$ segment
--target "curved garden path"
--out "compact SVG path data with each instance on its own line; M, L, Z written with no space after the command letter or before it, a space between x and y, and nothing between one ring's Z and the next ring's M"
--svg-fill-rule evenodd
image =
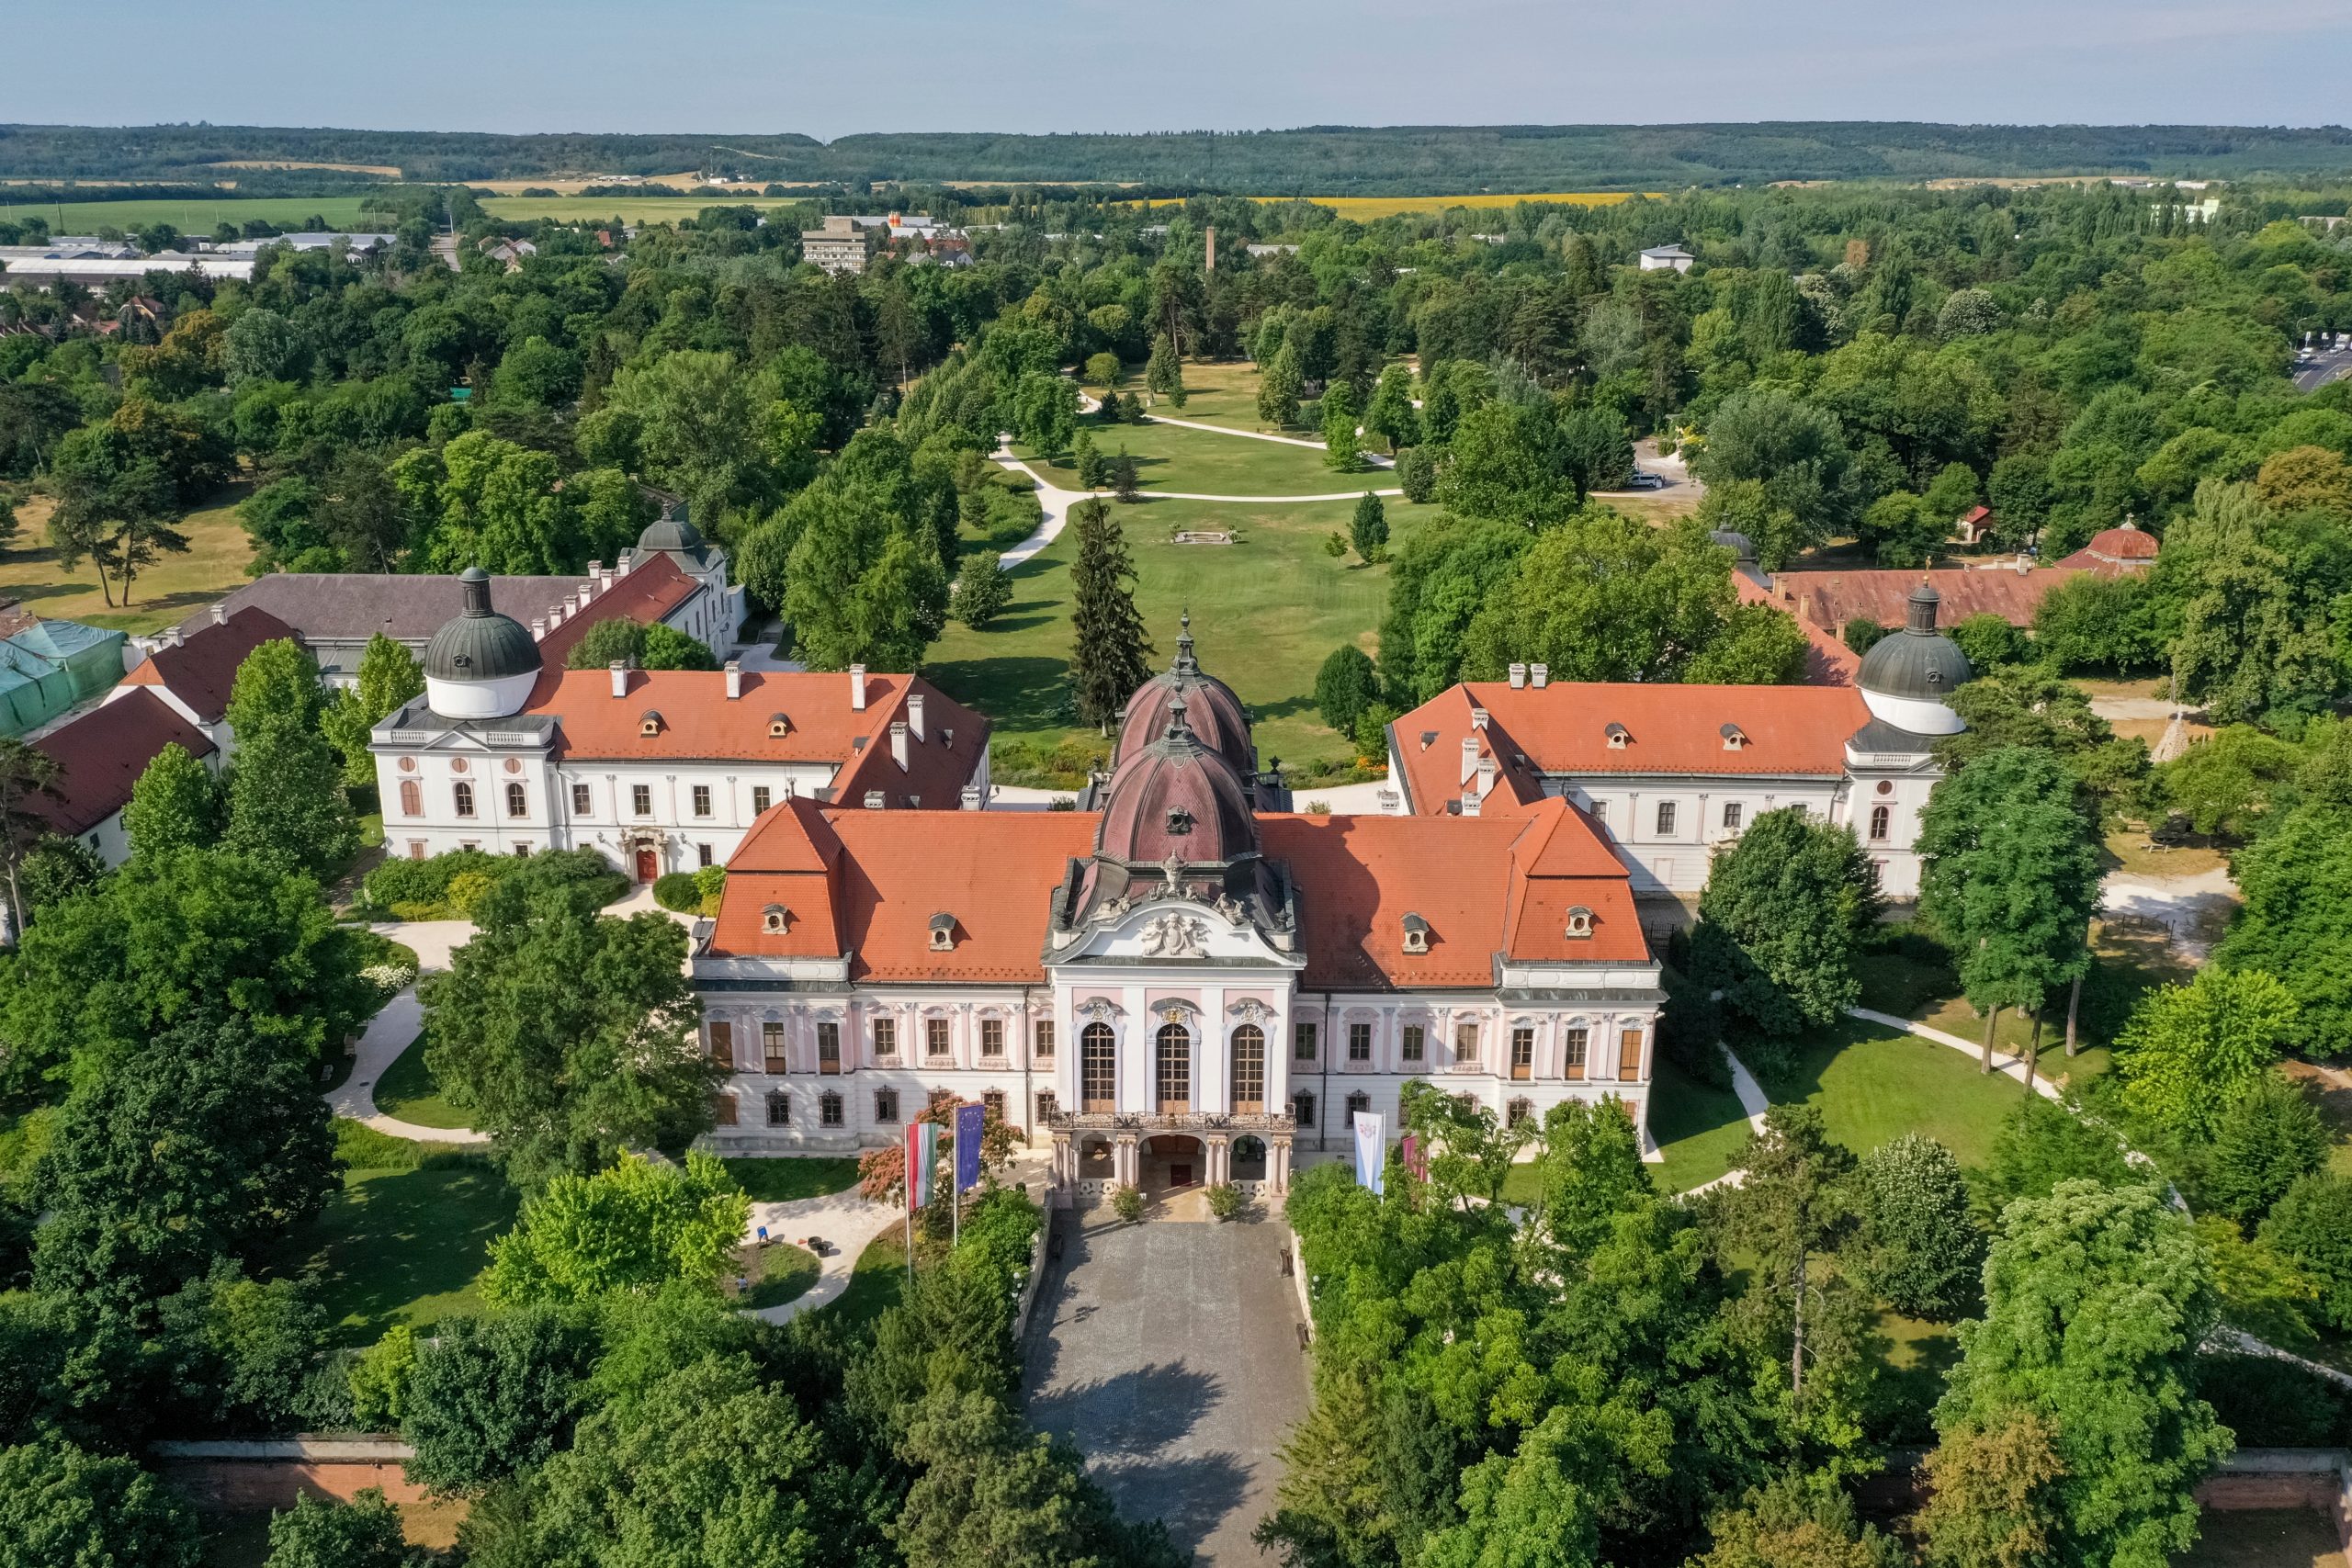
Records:
M1087 500L1114 499L1114 492L1104 490L1068 490L1055 485L1011 451L1010 446L1001 446L991 457L1001 468L1026 476L1034 484L1042 513L1040 525L1028 537L1001 554L999 565L1008 569L1035 557L1054 542L1065 528L1069 509ZM1247 495L1164 491L1146 491L1145 500L1182 500L1250 504L1280 504L1357 500L1366 491L1361 490L1301 495ZM1380 488L1371 492L1384 496L1402 496L1400 488Z
M374 1089L382 1075L417 1036L421 1029L423 1013L414 985L393 996L369 1022L357 1045L354 1065L345 1082L325 1095L333 1115L355 1121L388 1135L413 1141L472 1145L488 1144L489 1135L468 1129L426 1127L381 1114L375 1104ZM452 951L470 939L475 928L467 920L379 922L369 929L411 948L418 955L420 974L447 970Z
M904 1223L905 1212L896 1204L866 1201L854 1187L845 1190L805 1199L753 1203L745 1235L746 1243L756 1242L760 1229L765 1226L772 1240L804 1246L808 1237L821 1238L831 1248L820 1259L819 1279L800 1295L775 1306L747 1310L747 1315L779 1324L838 1299L849 1285L857 1260L868 1246L894 1225Z

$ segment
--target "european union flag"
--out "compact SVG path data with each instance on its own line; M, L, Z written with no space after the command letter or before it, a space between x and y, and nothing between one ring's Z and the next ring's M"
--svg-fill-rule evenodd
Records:
M984 1128L984 1107L978 1104L963 1104L956 1107L955 1123L955 1172L956 1190L959 1193L978 1185L981 1168L981 1149Z

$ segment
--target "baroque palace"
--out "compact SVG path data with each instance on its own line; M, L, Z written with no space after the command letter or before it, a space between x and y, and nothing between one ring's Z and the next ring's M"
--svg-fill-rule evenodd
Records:
M1057 1187L1085 1198L1130 1182L1150 1190L1219 1179L1283 1190L1295 1150L1346 1147L1351 1111L1396 1112L1403 1084L1426 1078L1510 1116L1538 1116L1563 1099L1617 1094L1643 1119L1652 1074L1659 974L1637 919L1627 872L1584 811L1555 798L1510 816L1305 816L1285 811L1280 780L1260 771L1245 709L1227 686L1198 669L1188 634L1172 666L1129 700L1109 777L1071 812L876 812L797 795L765 816L731 857L722 908L692 963L710 1051L732 1069L713 1142L725 1152L850 1150L889 1140L937 1089L989 1103L1034 1143L1051 1139Z

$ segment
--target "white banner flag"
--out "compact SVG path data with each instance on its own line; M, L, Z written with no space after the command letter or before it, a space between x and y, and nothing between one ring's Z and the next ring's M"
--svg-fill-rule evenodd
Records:
M1356 1173L1358 1183L1380 1196L1384 1190L1385 1161L1385 1118L1378 1112L1356 1111L1353 1118L1356 1155Z

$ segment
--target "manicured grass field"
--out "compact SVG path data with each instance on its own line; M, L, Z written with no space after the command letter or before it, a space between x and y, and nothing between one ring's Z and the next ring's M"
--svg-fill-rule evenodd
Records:
M1830 1135L1860 1155L1907 1132L1919 1131L1944 1142L1964 1168L1983 1168L1999 1123L2020 1101L2026 1090L2015 1079L1980 1074L1973 1058L1949 1047L1854 1020L1824 1033L1798 1060L1788 1078L1763 1086L1775 1101L1802 1099L1819 1107Z
M750 1280L749 1287L741 1299L741 1305L753 1309L778 1306L804 1295L817 1281L821 1267L820 1259L806 1248L786 1243L773 1243L767 1247L749 1248L739 1258L739 1269Z
M1311 702L1314 678L1322 660L1344 642L1373 649L1389 569L1327 556L1323 541L1346 527L1353 504L1347 502L1248 506L1168 501L1117 508L1137 570L1136 601L1155 646L1153 663L1163 667L1174 652L1180 614L1189 605L1203 667L1230 683L1256 715L1255 736L1261 758L1279 755L1294 763L1351 759L1353 748L1320 722ZM1001 737L1049 740L1081 734L1069 705L1067 674L1070 648L1069 566L1077 548L1072 527L1038 556L1012 570L1014 594L1008 611L981 632L952 623L932 649L922 672L950 695L990 716ZM1391 497L1387 502L1394 549L1427 513ZM1235 531L1239 541L1230 546L1173 544L1171 534L1189 527Z
M1229 361L1186 362L1182 368L1187 394L1185 406L1180 410L1165 399L1159 400L1152 412L1246 431L1265 430L1254 405L1261 378L1257 365L1246 359ZM1120 388L1123 396L1133 396L1144 391L1140 367L1131 367ZM1284 434L1311 438L1319 433L1294 427ZM1089 390L1099 394L1101 389L1089 384Z
M337 1338L354 1346L370 1343L396 1323L417 1328L480 1309L478 1283L491 1240L513 1226L520 1196L486 1158L446 1145L410 1144L384 1137L354 1123L338 1123L342 1153L350 1163L344 1188L319 1221L313 1261L321 1300Z
M247 488L236 485L224 491L215 504L190 513L178 526L189 538L188 551L164 555L133 579L131 607L108 607L95 568L86 560L70 573L60 567L47 540L48 501L38 497L20 507L18 529L9 547L0 553L0 597L16 598L39 615L138 633L153 631L184 620L198 608L220 598L249 581L246 569L253 557L253 539L237 518L235 508Z
M893 1228L868 1244L854 1264L849 1284L838 1299L815 1312L832 1315L840 1327L853 1335L863 1336L881 1314L902 1299L907 1275L903 1228Z
M1727 1088L1719 1089L1694 1081L1661 1053L1657 1055L1648 1116L1649 1131L1666 1159L1654 1174L1664 1190L1682 1192L1717 1179L1731 1169L1752 1131L1737 1097Z
M1270 496L1340 494L1396 487L1392 471L1378 468L1343 474L1326 466L1321 449L1155 423L1084 425L1104 457L1114 457L1123 448L1136 459L1141 488L1146 493L1165 491L1210 495ZM1021 454L1048 483L1069 490L1081 489L1074 463L1068 454L1048 463L1023 450Z
M857 1185L857 1161L854 1158L832 1156L729 1157L722 1162L728 1173L755 1202L792 1201L844 1190Z
M374 1089L377 1109L385 1115L429 1128L463 1130L469 1126L467 1113L449 1104L425 1064L426 1037L422 1032L380 1076Z

